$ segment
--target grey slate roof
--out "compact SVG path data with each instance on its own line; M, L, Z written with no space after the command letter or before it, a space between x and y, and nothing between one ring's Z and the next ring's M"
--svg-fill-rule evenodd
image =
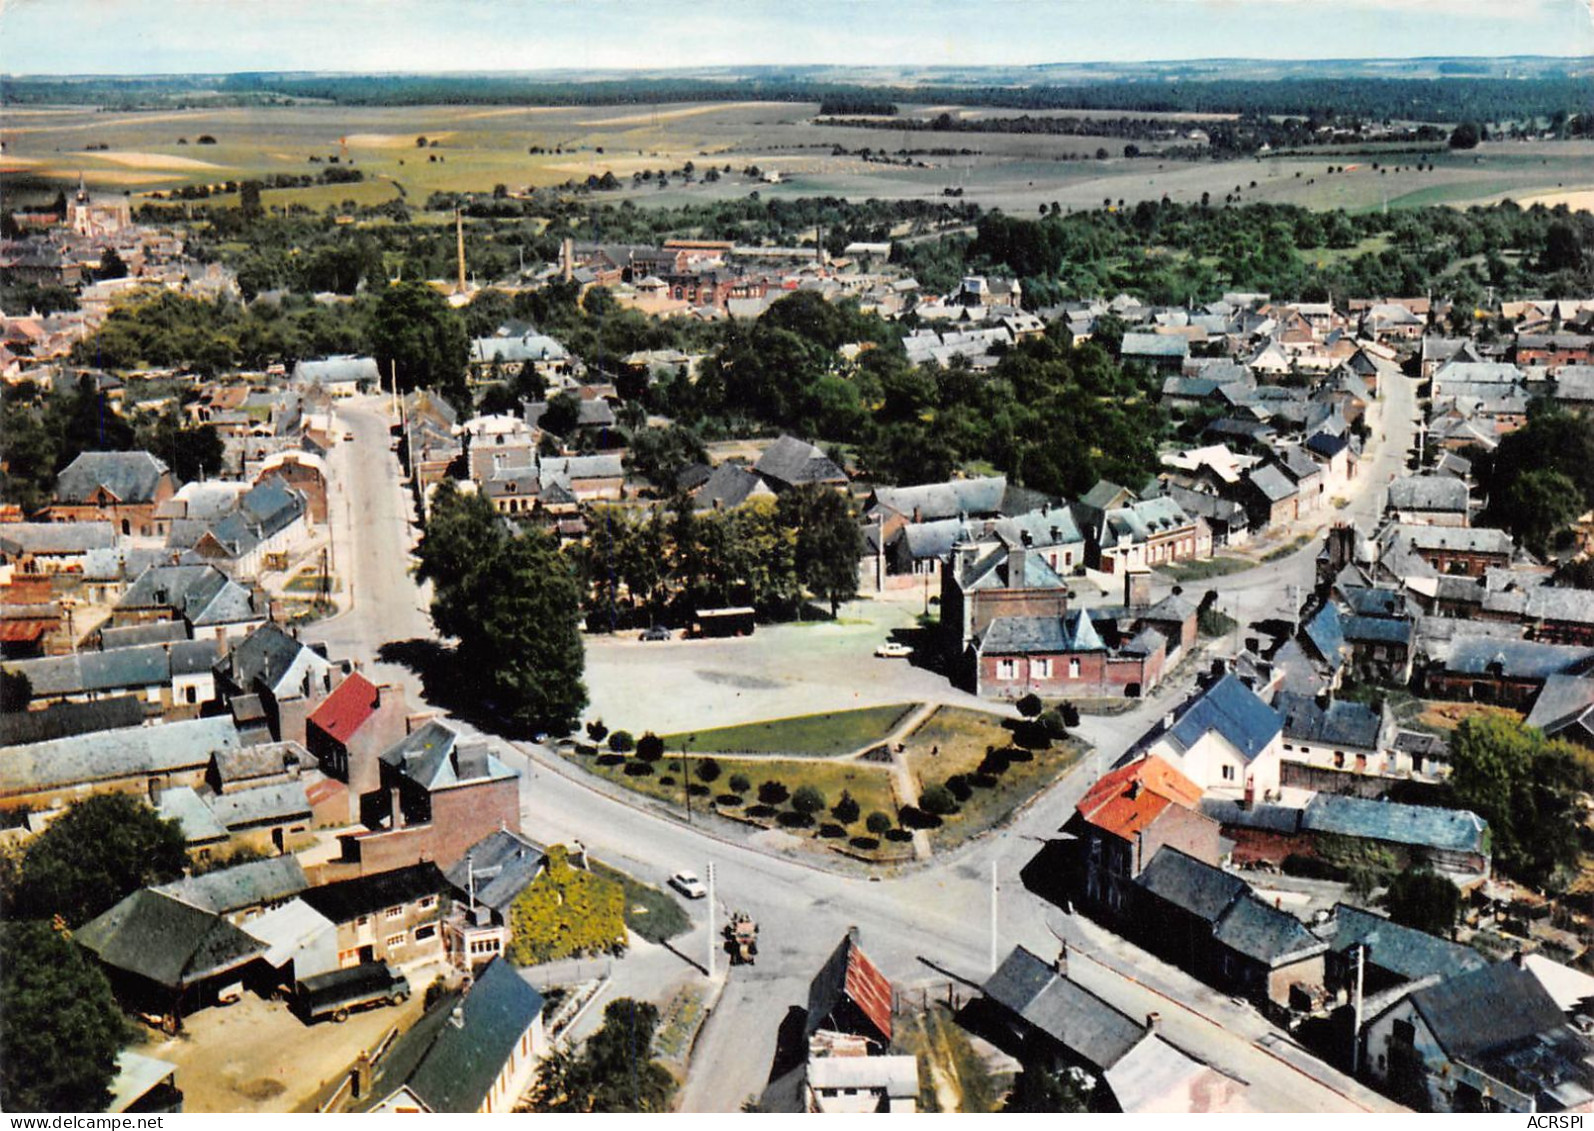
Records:
M457 1008L459 1023L418 1024L399 1041L420 1044L422 1049L393 1050L393 1059L402 1064L416 1064L403 1079L384 1071L381 1088L389 1095L403 1084L434 1113L474 1113L481 1107L518 1042L542 1011L545 1001L503 958L496 958L483 970L457 1007L445 999L435 1011L449 1018Z
M1124 333L1120 351L1121 355L1127 357L1183 358L1189 354L1189 340L1182 335L1133 332Z
M1181 748L1189 750L1210 730L1219 733L1248 761L1259 755L1282 729L1282 717L1232 674L1227 674L1198 697L1176 721L1168 734Z
M217 670L225 674L235 686L246 691L256 691L263 687L275 691L300 661L302 653L311 651L308 647L289 635L274 623L266 623L255 629L218 662Z
M299 898L334 923L350 922L362 915L366 915L431 895L443 895L448 889L448 882L434 862L426 862L388 871L367 875L307 889Z
M1021 946L1014 949L981 988L985 996L1026 1021L1085 1062L1103 1071L1117 1062L1146 1036L1144 1027L1076 983L1058 974L1055 968Z
M1387 491L1388 507L1395 509L1467 514L1469 494L1468 486L1461 481L1450 477L1434 475L1417 475L1398 478L1389 484Z
M1527 594L1525 611L1527 616L1533 619L1584 625L1594 625L1594 591L1582 589L1542 585L1530 589Z
M1320 705L1314 697L1281 691L1274 696L1273 708L1284 715L1283 733L1286 739L1329 745L1349 746L1370 749L1377 748L1382 719L1379 712L1364 704L1342 700L1331 701L1326 707Z
M289 782L263 785L212 796L205 799L215 818L231 832L235 833L259 826L308 819L312 812L303 781L295 780Z
M214 914L223 914L286 899L299 893L310 885L296 857L284 855L237 865L159 886L153 890Z
M261 613L255 609L251 592L232 580L213 565L150 565L132 584L117 603L118 610L168 608L192 626L199 627L241 622L260 617Z
M1072 652L1107 651L1087 612L1078 609L1060 617L999 617L992 620L978 646L979 655L1021 655Z
M1487 854L1489 850L1489 828L1487 822L1469 810L1400 804L1318 792L1306 806L1301 822L1303 831L1333 834L1426 848Z
M513 832L498 830L478 841L445 873L449 882L457 891L462 901L468 897L470 883L474 876L476 902L506 916L510 903L540 874L546 855L543 849Z
M1414 980L1431 975L1447 978L1488 965L1488 960L1472 949L1393 922L1380 915L1341 903L1334 908L1334 932L1330 938L1330 949L1338 954L1353 955L1355 946L1367 947L1366 962L1407 980Z
M1006 477L993 477L966 479L908 487L881 487L874 492L875 504L912 519L917 511L920 521L927 522L939 519L951 519L966 515L979 517L999 514L1007 488Z
M1266 464L1255 468L1248 472L1246 478L1259 493L1272 504L1298 494L1299 488L1280 468L1273 464Z
M105 652L87 652L54 657L8 662L2 665L5 670L26 675L35 695L40 697L134 689L167 684L170 679L170 663L166 647L158 644Z
M515 774L495 757L484 743L464 743L456 730L437 720L431 720L399 741L381 755L381 760L426 789L440 789L470 781L510 777Z
M1566 1017L1532 974L1507 960L1454 976L1413 994L1412 1001L1440 1044L1452 1058L1470 1060L1500 1046L1526 1038L1531 1038L1564 1025Z
M356 381L380 382L381 377L375 358L351 356L338 356L324 359L299 361L295 366L292 376L295 383L323 384Z
M238 733L231 717L220 716L167 723L154 727L133 727L83 734L29 745L0 748L0 794L11 794L81 783L90 783L205 766L215 751L239 745Z
M1594 667L1594 648L1558 645L1527 641L1474 636L1453 640L1445 664L1445 670L1451 673L1477 675L1491 674L1495 664L1503 678L1542 679L1557 673L1583 673Z
M749 469L735 464L725 463L714 468L708 478L694 494L695 508L699 510L723 509L730 510L740 506L763 487L764 480ZM768 495L768 489L764 487L764 493Z
M182 621L158 621L142 624L103 628L100 633L102 650L159 643L169 643L189 639L187 627Z
M1346 585L1339 587L1338 594L1354 616L1370 617L1403 618L1407 612L1406 598L1401 590L1392 588L1358 585Z
M1233 901L1248 890L1248 885L1239 878L1202 862L1174 848L1166 847L1158 851L1134 882L1147 892L1189 912L1198 918L1214 925Z
M1538 695L1526 720L1526 725L1539 728L1552 737L1571 727L1580 727L1585 737L1594 738L1594 730L1590 729L1587 717L1594 706L1594 677L1555 674L1548 677Z
M1222 916L1214 932L1214 939L1232 950L1270 966L1278 966L1326 950L1328 945L1311 934L1301 922L1292 915L1268 904L1248 891L1234 902Z
M142 888L76 931L73 939L98 957L106 965L139 975L167 988L176 989L241 966L265 951L265 946L224 919L165 894Z
M58 474L54 500L65 503L87 502L96 490L103 486L118 500L125 504L149 503L153 501L162 476L169 470L166 464L146 451L123 452L83 452Z
M24 553L36 555L59 555L87 553L91 550L109 548L115 546L117 538L113 524L109 522L22 522L0 524L0 548L9 553Z
M0 748L41 742L115 728L141 726L145 716L143 701L134 694L98 699L83 703L66 701L52 704L42 709L11 712L0 715Z
M764 451L754 466L754 470L766 478L785 485L792 486L808 483L842 483L846 481L846 474L816 446L784 434Z
M1350 616L1342 619L1343 638L1352 643L1378 643L1410 645L1414 632L1413 622L1408 619L1396 619L1379 616Z
M1345 644L1343 621L1337 607L1330 602L1325 604L1302 629L1302 634L1323 660L1332 668L1338 668L1343 661L1342 650Z

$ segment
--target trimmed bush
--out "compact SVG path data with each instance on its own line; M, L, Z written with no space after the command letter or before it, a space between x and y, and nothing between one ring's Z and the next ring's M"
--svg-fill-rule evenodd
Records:
M729 788L733 793L743 794L747 793L751 788L751 781L743 774L739 773L735 773L730 776L728 783Z
M642 777L652 775L654 771L652 765L645 762L629 761L624 768L624 774L628 776Z
M785 785L777 780L770 779L760 784L757 795L761 804L773 806L783 804L790 796L789 791Z
M835 820L844 825L852 824L857 821L860 815L860 808L857 802L848 791L844 790L836 805L832 808L831 813Z
M865 825L869 832L877 836L882 836L889 832L893 826L892 818L887 814L879 810L870 812L865 821Z
M921 794L919 807L927 814L936 817L950 815L958 810L958 803L955 797L945 784L931 785Z
M1068 731L1062 712L1055 708L1044 711L1037 720L1044 733L1055 742L1067 737Z
M958 802L966 801L972 794L972 787L969 783L966 775L957 774L949 777L944 786Z
M587 723L585 728L588 736L594 742L602 742L609 732L608 729L601 719L597 719Z
M695 772L700 781L707 783L712 783L720 777L721 768L718 762L712 758L704 758L698 762Z
M798 788L792 798L792 807L806 817L811 818L827 808L827 802L822 792L812 785L805 785Z
M647 731L637 740L635 751L637 757L645 762L655 762L661 759L664 753L664 744L662 739L651 731Z
M623 730L618 730L611 733L608 738L608 746L610 750L623 754L635 748L635 741L630 732Z
M1026 694L1017 701L1016 706L1021 715L1028 719L1032 719L1040 715L1045 706L1039 696L1032 692Z

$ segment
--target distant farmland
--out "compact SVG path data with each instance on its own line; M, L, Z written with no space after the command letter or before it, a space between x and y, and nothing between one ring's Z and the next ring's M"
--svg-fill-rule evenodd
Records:
M1055 202L1069 210L1162 197L1189 203L1207 194L1217 203L1238 190L1239 199L1351 210L1560 196L1594 189L1594 142L1501 142L1471 152L1347 150L1216 162L1159 157L1156 143L1138 143L1143 155L1128 160L1122 139L1085 136L913 132L814 125L817 103L721 102L688 105L549 107L430 106L383 108L318 105L117 113L78 108L8 107L0 172L12 186L64 186L82 174L92 187L140 194L283 174L317 174L336 156L364 173L365 182L270 191L267 204L301 203L319 210L348 200L370 205L400 196L420 207L433 191L486 191L551 185L611 172L627 186L603 200L670 204L748 194L940 199L949 189L978 204L1024 214ZM731 166L719 182L631 187L634 172L679 168L690 160L701 171ZM939 104L901 107L904 118L943 113L990 116L1006 112ZM742 173L749 166L780 174L783 183L771 184ZM892 163L863 160L864 148ZM1436 167L1416 173L1417 159ZM899 150L919 151L904 161Z

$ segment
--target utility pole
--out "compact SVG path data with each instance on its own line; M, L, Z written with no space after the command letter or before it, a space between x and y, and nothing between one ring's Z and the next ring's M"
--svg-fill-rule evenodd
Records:
M716 934L715 929L716 911L715 892L716 866L711 861L706 868L708 895L708 914L707 965L708 975L711 980L716 974Z
M994 859L991 863L990 920L990 965L992 973L996 971L998 964L998 915L999 911L998 900L999 887L998 872L998 862Z
M681 757L683 793L687 824L691 824L690 787L690 763L688 753L683 749Z
M1352 1041L1352 1077L1359 1073L1360 1063L1360 1036L1363 1020L1363 995L1366 946L1362 944L1357 947L1356 983L1354 1007Z

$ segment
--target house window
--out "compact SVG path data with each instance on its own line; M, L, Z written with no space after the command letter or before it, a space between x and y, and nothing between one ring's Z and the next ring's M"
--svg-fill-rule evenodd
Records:
M1068 664L1068 674L1070 679L1076 679L1080 678L1081 672L1081 663L1079 659L1075 658L1070 658Z
M1016 678L1017 669L1015 660L1008 659L998 660L997 667L997 678L1005 680L1011 680Z
M371 921L370 916L366 915L362 915L356 919L355 924L357 928L365 928L369 926Z
M357 965L359 964L359 951L355 949L340 951L338 957L340 968L345 968Z
M385 945L390 951L406 944L406 935L401 933L388 936L385 940Z
M435 924L429 924L424 926L418 927L413 931L413 940L418 943L429 940L435 936L437 932L437 928Z
M1235 769L1233 765L1225 765L1222 768L1222 780L1231 782L1235 780Z
M1052 661L1049 658L1045 659L1039 659L1032 661L1032 674L1035 679L1047 679L1051 678L1052 672Z
M394 920L402 917L403 913L403 907L401 905L388 908L384 911L383 916L385 920Z
M434 895L422 897L418 904L418 909L422 911L429 911L438 905L438 897Z

